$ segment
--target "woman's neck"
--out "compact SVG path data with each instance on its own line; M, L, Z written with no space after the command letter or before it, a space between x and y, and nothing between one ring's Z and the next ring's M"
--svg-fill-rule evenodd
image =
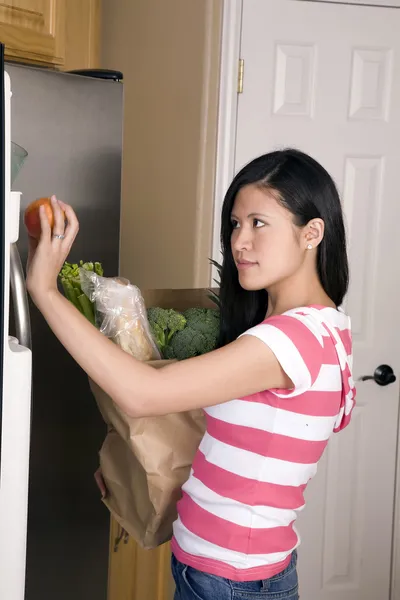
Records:
M293 277L278 284L267 290L268 294L268 304L267 317L282 314L287 311L302 306L318 305L336 308L335 304L326 293L321 284L316 274L308 278L300 277Z

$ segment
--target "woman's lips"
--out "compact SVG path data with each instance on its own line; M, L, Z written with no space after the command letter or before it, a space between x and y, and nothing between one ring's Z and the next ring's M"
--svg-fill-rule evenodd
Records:
M245 270L255 266L257 264L256 262L244 261L238 261L237 264L237 268L241 270Z

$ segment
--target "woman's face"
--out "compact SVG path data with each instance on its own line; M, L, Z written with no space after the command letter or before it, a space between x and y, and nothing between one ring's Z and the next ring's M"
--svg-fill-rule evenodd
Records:
M298 272L305 260L308 240L305 235L304 228L300 228L293 223L293 215L276 200L273 192L252 184L241 188L235 199L231 217L233 228L231 239L231 246L233 257L237 267L240 285L247 290L256 290L265 289L269 290Z

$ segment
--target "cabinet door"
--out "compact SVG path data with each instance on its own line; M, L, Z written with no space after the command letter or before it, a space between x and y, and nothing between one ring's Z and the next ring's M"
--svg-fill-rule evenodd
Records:
M32 62L38 64L62 66L65 60L65 0L0 0L0 38L6 47L6 58L13 60Z
M152 550L145 550L138 546L132 538L124 534L117 522L111 517L110 545L109 566L108 600L173 600L174 588L170 566L171 555L169 543Z

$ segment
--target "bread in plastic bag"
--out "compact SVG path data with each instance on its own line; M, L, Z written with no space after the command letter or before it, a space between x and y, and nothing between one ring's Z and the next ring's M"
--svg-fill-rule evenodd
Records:
M141 361L159 360L161 356L153 339L148 322L144 301L139 288L123 278L109 278L101 277L94 272L81 269L79 270L82 290L95 305L96 324L101 332L116 343L126 352Z

